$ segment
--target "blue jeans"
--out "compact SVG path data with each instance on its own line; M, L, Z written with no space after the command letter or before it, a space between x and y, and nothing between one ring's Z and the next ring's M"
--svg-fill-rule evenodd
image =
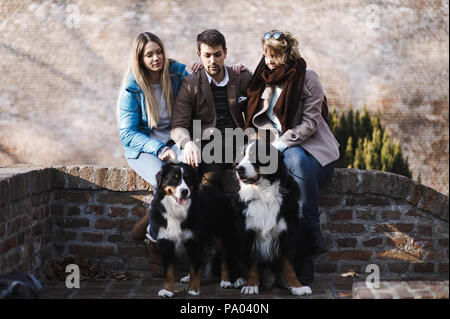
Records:
M300 211L304 218L305 223L308 228L320 223L318 204L319 196L319 190L324 184L333 172L337 162L333 162L323 167L314 157L299 146L288 147L283 153L284 155L284 161L288 169L299 185L301 193L300 206Z

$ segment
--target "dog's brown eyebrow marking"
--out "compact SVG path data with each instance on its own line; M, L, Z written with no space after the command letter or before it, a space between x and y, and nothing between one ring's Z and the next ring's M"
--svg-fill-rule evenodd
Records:
M174 193L175 193L175 188L172 186L166 186L164 189L164 190L166 194L166 195L170 195Z

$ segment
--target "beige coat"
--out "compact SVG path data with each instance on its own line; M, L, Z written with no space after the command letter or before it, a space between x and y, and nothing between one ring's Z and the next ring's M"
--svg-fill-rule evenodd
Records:
M202 70L184 78L178 92L172 114L171 131L171 138L181 149L192 137L192 120L201 120L201 134L207 129L216 127L216 117L214 99L211 88L204 70ZM242 72L239 75L234 73L231 68L227 66L227 70L229 78L229 82L227 86L227 93L231 116L237 127L244 127L244 121L242 111L237 102L239 97L246 96L246 88L251 76L248 71Z
M270 120L265 113L269 108L274 88L270 86L266 87L261 98L260 104L252 120L254 126L259 129L271 130L278 140L279 139L289 147L299 145L317 159L319 163L323 166L335 161L339 158L339 144L321 114L322 105L324 97L323 89L317 74L313 71L308 69L305 74L304 84L299 107L292 123L292 128L288 129L280 138L277 131Z

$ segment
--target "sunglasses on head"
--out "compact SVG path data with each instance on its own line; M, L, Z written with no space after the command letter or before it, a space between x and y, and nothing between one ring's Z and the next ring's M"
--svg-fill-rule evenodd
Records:
M283 33L281 32L266 32L264 35L264 39L267 40L271 37L272 37L276 40L278 40Z

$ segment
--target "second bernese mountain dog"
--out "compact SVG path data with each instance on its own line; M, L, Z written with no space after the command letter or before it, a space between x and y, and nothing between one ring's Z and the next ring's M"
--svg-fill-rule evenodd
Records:
M241 203L242 223L242 230L244 234L244 257L247 268L247 274L246 283L240 292L246 295L259 294L260 277L264 286L270 288L275 280L295 295L302 295L311 294L310 287L301 285L296 270L301 262L305 249L303 223L299 216L300 189L297 183L291 175L283 161L283 154L266 141L257 140L245 145L241 154L242 159L236 163L236 173L240 186L238 196ZM277 167L274 172L264 173L262 168L268 164L261 162L260 151L266 152L261 154L275 154L271 160L277 160Z
M201 271L205 263L205 247L215 247L216 254L214 260L219 260L219 266L221 274L221 288L240 287L244 284L243 278L240 278L241 270L240 262L241 258L240 253L242 245L238 231L235 213L228 199L210 186L200 185L197 171L189 165L168 163L161 168L156 177L157 184L151 206L150 224L159 248L163 261L166 275L165 286L157 294L162 297L170 297L174 296L175 272L174 264L177 256L181 256L186 253L190 263L189 287L188 294L193 295L200 295L200 279ZM182 279L187 282L188 276Z

